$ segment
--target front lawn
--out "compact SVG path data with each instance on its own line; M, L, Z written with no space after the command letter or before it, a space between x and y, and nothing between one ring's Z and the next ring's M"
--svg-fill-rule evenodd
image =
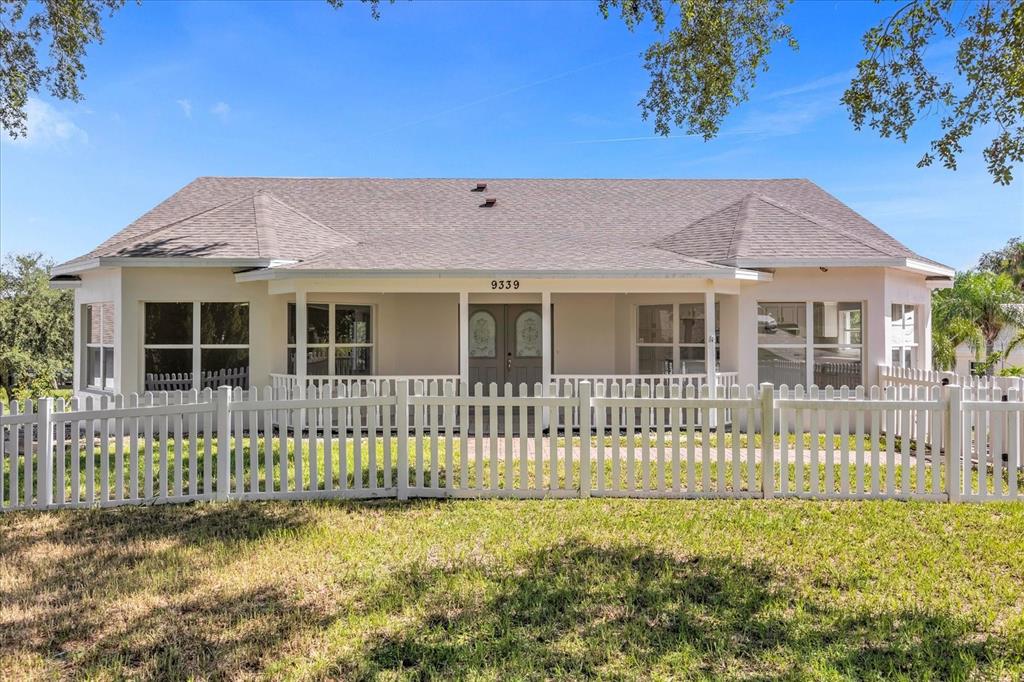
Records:
M496 678L857 679L1021 679L1024 674L1024 504L963 505L886 502L593 500L342 503L230 503L50 513L21 512L0 516L0 679L67 678Z

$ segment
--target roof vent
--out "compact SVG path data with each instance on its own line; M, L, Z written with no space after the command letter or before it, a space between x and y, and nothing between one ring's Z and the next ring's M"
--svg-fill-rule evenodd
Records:
M486 190L487 186L487 182L478 182L475 187L475 188L470 191L477 192L482 192Z
M485 207L489 208L494 206L497 201L497 197L486 197L483 204L480 205L480 207Z

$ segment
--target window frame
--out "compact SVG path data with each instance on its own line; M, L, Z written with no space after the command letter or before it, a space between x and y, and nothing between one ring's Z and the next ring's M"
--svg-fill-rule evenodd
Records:
M889 360L893 367L915 368L918 364L919 335L918 330L919 304L891 302L889 306L890 316L888 328L890 345ZM908 308L913 312L913 318L910 337L911 342L907 342L907 330L906 317ZM899 321L900 338L896 339L896 319L893 315L893 310L898 307L900 312ZM893 356L898 353L900 360L899 364L893 363ZM904 360L909 354L910 364L905 364Z
M113 301L97 301L81 304L83 352L82 359L82 373L81 388L85 390L98 391L109 393L114 391L116 380L115 373L117 361L116 356L116 323L112 321L116 313ZM105 329L104 316L101 311L99 318L100 322L99 343L89 342L90 324L90 316L89 307L111 306L111 341L108 345L102 341ZM100 361L100 385L89 384L89 349L99 349ZM105 379L106 373L106 349L111 350L111 361L110 386L106 385Z
M704 302L682 301L640 303L634 304L633 327L631 335L633 350L632 354L633 374L640 374L640 349L647 347L672 349L672 364L673 370L670 375L706 374L707 319L706 312L703 319L705 323L705 335L702 343L685 342L681 341L680 325L682 321L681 313L683 306L703 308ZM672 318L671 326L672 342L640 342L639 336L640 308L649 306L671 306ZM681 348L696 348L705 349L701 361L705 366L704 372L700 373L693 372L681 373L677 371L682 365ZM717 341L720 331L720 302L715 301L715 316L716 328L713 333L716 340L715 347L715 356L716 372L720 366L720 345ZM665 374L659 373L649 376L660 376Z
M307 300L307 319L309 319L308 306L328 305L328 343L309 343L308 338L308 328L306 341L307 361L307 377L363 377L376 375L378 358L377 345L377 306L369 303L335 302L318 300ZM337 311L339 307L367 308L370 314L369 331L370 342L351 343L337 342ZM336 374L337 350L347 348L371 348L370 371L366 374ZM300 331L295 325L295 341L288 341L288 326L295 323L296 302L288 300L286 307L285 339L286 343L286 366L287 374L297 375L298 346L297 342ZM308 351L317 348L327 349L327 374L310 374L308 370ZM293 366L289 359L294 352L295 361Z
M143 348L141 356L142 370L141 375L144 389L146 380L146 350L190 350L192 354L192 387L197 390L202 390L202 350L245 350L249 353L248 366L250 378L249 387L251 384L252 304L247 300L148 300L143 302L143 308L141 317ZM210 344L201 342L201 317L203 304L231 304L249 306L249 328L247 332L249 343L243 344ZM175 304L191 303L192 307L192 328L191 332L192 344L156 344L146 343L146 315L145 306L152 304Z
M804 387L814 386L815 350L836 350L855 348L860 350L861 373L859 386L865 385L866 365L865 356L868 320L866 314L867 302L863 300L808 300L804 301L782 300L756 300L754 310L756 326L761 305L794 305L802 303L805 305L805 323L804 338L801 343L778 344L766 344L759 341L755 344L755 365L758 370L758 382L761 383L759 349L787 349L804 348ZM816 303L823 305L827 303L846 304L859 304L861 316L860 343L825 342L819 343L815 341L816 334L814 310ZM848 331L841 324L840 333ZM851 390L857 386L850 386Z

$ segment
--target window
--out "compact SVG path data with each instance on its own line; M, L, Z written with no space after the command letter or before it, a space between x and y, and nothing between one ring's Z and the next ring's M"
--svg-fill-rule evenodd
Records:
M84 387L105 390L114 390L114 336L113 303L106 302L84 305L85 340L85 364Z
M893 303L891 307L890 328L891 360L892 366L911 368L915 366L915 359L917 343L916 324L916 307L913 305Z
M757 305L759 382L788 385L847 386L854 387L863 383L863 310L861 302L792 302L778 303L762 302Z
M306 370L308 375L369 375L373 373L374 349L371 306L359 305L313 303L307 305L307 345ZM288 374L296 373L296 354L295 303L288 303L287 363Z
M637 369L640 374L702 374L706 372L705 350L707 337L703 302L674 304L640 305L637 309ZM719 350L716 345L716 359Z
M471 315L469 322L469 358L494 358L496 354L496 321L489 311L479 310Z
M539 358L542 354L542 322L540 314L532 310L528 310L519 314L515 322L515 335L516 339L515 354L517 358Z
M247 388L249 383L249 303L211 302L145 303L144 359L145 371L145 390L178 390L214 388L225 385ZM200 379L198 386L194 380L197 372Z

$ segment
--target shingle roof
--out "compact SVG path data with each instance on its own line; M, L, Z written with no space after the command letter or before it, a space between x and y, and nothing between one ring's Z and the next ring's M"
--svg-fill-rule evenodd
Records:
M703 270L732 267L746 259L780 260L813 257L836 261L872 258L912 258L925 260L808 180L669 180L509 179L487 180L486 192L474 191L477 179L361 179L202 177L192 182L89 253L71 263L112 256L231 258L294 261L281 267L305 270L668 270ZM498 199L492 207L483 207L485 196Z

